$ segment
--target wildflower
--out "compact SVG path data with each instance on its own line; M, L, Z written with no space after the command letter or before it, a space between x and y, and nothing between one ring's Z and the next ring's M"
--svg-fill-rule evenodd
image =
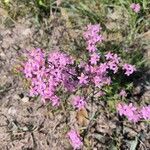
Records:
M83 97L78 96L74 96L76 97L73 97L73 99L72 103L75 108L81 109L85 107L86 103Z
M76 83L77 86L77 80L75 83L73 79L70 83L69 81L72 76L71 74L74 74L74 69L69 66L73 64L73 60L67 54L56 51L53 52L49 54L48 60L48 64L45 64L46 62L45 54L43 53L41 49L37 49L30 51L27 56L28 60L24 65L24 69L23 71L26 77L26 78L30 79L31 83L30 90L30 95L33 96L41 96L42 101L45 102L46 99L51 100L53 106L58 106L60 102L59 97L56 96L55 93L59 85L64 85L64 87L68 90L73 89L73 88ZM69 87L68 85L69 82Z
M117 110L120 116L124 115L125 114L125 110L123 104L120 104L120 102L117 106Z
M130 64L124 64L123 67L124 71L125 69L125 74L128 76L132 74L133 74L134 70L135 72L136 70L135 66L134 66Z
M86 30L83 34L83 36L86 41L87 46L87 50L90 52L95 52L97 50L96 45L98 42L102 42L104 39L102 35L98 33L101 31L101 28L99 24L93 25L89 24L91 25L88 25Z
M90 60L91 64L92 64L96 65L98 60L99 60L100 56L96 53L92 53L94 54L91 54L91 59Z
M117 64L119 64L119 62L121 58L117 56L119 55L115 54L114 54L110 52L108 52L105 56L106 60L108 60Z
M117 64L119 64L120 59L121 60L120 56L119 58L117 54L114 54L112 60L113 61Z
M97 86L98 87L102 81L102 78L100 76L96 76L93 78L95 86Z
M70 142L74 149L74 150L79 149L82 147L83 143L82 143L80 135L74 130L73 129L71 130L67 133L67 135L69 138Z
M25 62L24 66L24 70L23 71L27 79L28 78L32 78L37 71L39 71L40 67L41 67L45 64L44 59L44 54L41 49L33 49L33 50L28 52L27 55L28 60L29 61Z
M48 61L50 65L52 64L54 66L60 68L58 69L62 68L62 69L68 65L71 64L73 64L73 60L67 55L64 53L62 53L58 51L53 51L55 52L50 53L48 57Z
M105 82L103 82L107 85L110 85L111 83L111 78L110 77L106 77L105 80Z
M95 52L97 49L95 45L88 45L87 48L88 51L89 49L89 52Z
M140 11L141 7L139 3L135 4L137 3L132 3L130 6L130 7L134 12L138 13Z
M105 56L106 60L111 60L113 58L113 54L110 52L108 52Z
M85 76L82 72L80 77L78 77L80 85L81 84L86 84L88 82L87 78L88 80L88 76Z
M121 90L119 94L121 97L126 97L127 95L127 94L125 90Z
M113 71L115 74L118 70L118 67L115 62L111 61L108 62L109 69Z
M143 119L148 120L150 120L150 105L147 106L142 108L140 112Z
M120 116L122 116L123 115L127 117L129 121L131 121L135 123L139 121L141 117L138 109L134 106L133 105L131 102L129 105L123 104L118 104L117 107L117 111L118 111Z
M106 73L106 72L109 67L107 63L101 63L99 67L99 71L102 73Z

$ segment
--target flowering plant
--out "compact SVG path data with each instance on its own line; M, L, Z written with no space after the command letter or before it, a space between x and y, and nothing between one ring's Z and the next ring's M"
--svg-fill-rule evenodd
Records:
M35 49L28 53L27 60L24 65L24 71L25 77L31 81L30 90L30 95L35 96L40 95L43 101L50 100L53 106L59 106L60 100L57 94L59 89L64 89L65 91L74 92L80 87L81 90L85 88L91 87L95 89L95 92L99 92L103 91L103 87L107 86L112 84L112 74L116 74L121 68L127 77L133 74L136 69L133 65L125 63L126 64L122 64L121 59L118 55L111 52L107 52L103 55L98 52L97 47L97 43L101 43L104 39L100 33L101 29L100 24L94 25L89 24L87 28L83 35L86 42L87 55L88 61L82 61L78 64L72 57L65 53L59 51L55 51L51 52L48 56L40 49ZM85 106L83 100L85 98L80 98L78 97L76 101L74 101L73 105L79 108L81 107L78 103L80 99L80 105Z
M99 24L93 25L89 24L86 28L85 32L83 33L83 37L86 43L86 50L85 52L86 56L86 60L83 59L79 61L75 59L67 53L59 51L53 51L46 55L43 50L39 49L35 49L27 53L27 60L24 64L24 68L23 71L27 79L30 80L30 96L40 96L43 102L50 101L54 107L59 106L62 101L59 95L64 95L68 92L70 96L74 95L70 102L68 97L67 104L72 105L74 109L80 110L86 108L93 98L96 100L104 96L107 99L111 95L117 94L122 98L128 96L124 89L119 92L121 93L115 93L120 91L120 86L117 87L115 82L118 78L121 84L121 79L125 80L121 77L125 76L126 79L136 71L136 67L133 65L123 61L119 55L110 51L101 53L98 49L98 44L102 43L105 40L101 32L102 29ZM137 122L140 118L149 119L147 112L149 112L149 107L143 107L140 112L131 104L129 105L117 105L118 114L126 116L130 121ZM74 130L71 130L68 135L74 148L75 149L79 148L82 143ZM120 80L118 77L118 76L121 76Z

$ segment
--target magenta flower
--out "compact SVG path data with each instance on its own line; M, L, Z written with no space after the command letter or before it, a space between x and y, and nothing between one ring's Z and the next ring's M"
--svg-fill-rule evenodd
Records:
M38 49L34 49L36 50L28 51L27 56L28 60L25 62L23 71L26 77L26 78L30 79L31 83L30 90L30 95L33 96L40 96L43 102L47 101L45 100L49 100L51 101L53 106L58 106L60 102L59 97L55 94L57 89L60 85L62 85L69 91L74 89L77 84L78 81L70 80L72 79L72 75L76 75L75 73L75 69L70 66L74 63L72 59L67 54L59 52L60 51L55 51L49 54L48 61L48 63L45 57L45 55L42 50Z
M101 63L99 67L99 72L103 73L102 74L107 72L107 70L109 67L107 63Z
M110 75L110 70L112 70L115 74L118 70L120 65L121 60L117 54L109 52L105 55L105 59L100 60L100 55L96 52L97 48L97 44L102 42L104 39L100 32L102 31L100 25L93 25L89 24L84 34L84 38L86 41L86 48L88 51L89 60L84 59L82 63L74 60L67 54L63 52L57 51L53 51L47 55L40 49L36 49L28 52L27 60L24 64L24 68L23 71L26 77L30 82L30 95L35 96L40 96L43 102L50 101L53 106L59 106L61 100L59 96L60 92L58 91L64 92L61 94L66 94L66 92L71 94L81 89L81 85L87 84L86 85L87 88L95 88L97 92L99 90L103 91L103 86L110 85L112 81ZM125 115L130 121L137 122L142 115L144 118L148 118L146 112L147 108L143 108L143 109L139 114L139 110L135 108L132 104L128 105L118 105L118 111L120 115ZM84 98L79 96L75 96L72 100L72 105L79 110L86 107L86 102ZM125 74L129 76L131 74L136 70L135 67L129 64L124 64L123 69L125 70ZM79 148L81 143L79 143L73 148L75 149ZM125 93L121 91L120 95L125 97ZM98 93L97 96L102 96L102 93ZM77 144L72 140L73 145ZM70 139L72 134L69 134ZM76 138L78 137L76 134ZM75 132L72 133L75 134Z
M120 116L124 115L125 113L124 105L119 103L117 106L117 110Z
M98 87L100 86L100 82L101 83L103 78L99 76L95 76L93 79L95 86Z
M97 49L95 45L90 45L90 43L87 47L87 50L89 50L89 52L95 52Z
M132 74L133 74L134 70L135 72L136 70L135 66L134 66L130 64L124 64L123 67L124 71L125 69L125 74L128 76Z
M146 120L150 120L150 105L147 106L142 108L140 112L142 116L142 118L144 118Z
M117 110L120 116L124 115L125 116L127 117L129 121L131 121L135 123L139 121L141 118L141 116L139 110L134 106L133 105L131 102L129 105L125 104L118 104L117 106Z
M106 60L111 60L113 58L113 54L110 52L108 52L105 56Z
M108 63L109 69L113 71L115 73L117 73L118 69L118 67L114 61L109 61Z
M111 83L111 78L110 77L106 77L105 80L105 82L103 82L107 85L110 85Z
M137 3L132 3L130 6L130 7L134 12L138 13L140 11L141 7L139 3L135 4Z
M80 149L83 145L83 143L82 143L80 135L73 129L71 130L67 133L67 135L69 139L70 143L74 149L75 150Z
M52 106L59 106L60 102L59 97L58 98L55 94L55 96L52 96L50 100L52 101Z
M119 58L117 54L114 54L112 60L113 61L117 64L119 64L119 63L121 59L120 56Z
M73 99L72 103L74 107L79 109L80 111L80 109L85 108L86 103L83 97L78 96L74 96Z
M95 52L97 50L96 45L99 41L99 43L101 42L105 39L104 38L101 34L98 33L101 31L101 28L99 24L93 25L92 26L91 24L87 26L86 30L83 34L83 36L86 41L87 46L87 50L90 52Z
M131 121L135 123L139 121L144 119L145 120L150 120L150 105L143 107L140 109L132 105L134 104L130 103L129 105L125 104L118 104L117 106L117 110L120 116L124 116L123 115L127 117L129 121Z
M68 65L73 63L73 61L67 54L59 52L60 51L55 51L51 53L50 52L48 59L49 64L53 66L61 68L60 67L62 68L67 66Z
M100 57L97 53L93 53L92 55L91 53L91 59L90 60L91 64L97 65L95 64L97 64L97 60L98 62Z
M109 52L105 55L106 60L108 60L117 64L119 64L119 61L122 59L119 57L117 56L119 55Z
M82 76L78 77L79 81L80 84L87 84L88 82L88 76L87 76L82 73L81 74L81 75Z

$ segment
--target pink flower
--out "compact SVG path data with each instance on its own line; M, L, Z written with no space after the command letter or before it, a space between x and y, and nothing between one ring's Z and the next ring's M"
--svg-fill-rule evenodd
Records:
M133 105L131 102L129 105L123 104L118 104L117 107L117 111L118 111L120 116L122 116L123 115L127 117L129 121L131 121L135 123L139 121L141 117L138 109L134 106Z
M102 77L98 76L95 76L93 79L95 86L98 86L96 87L100 86L100 84L102 81Z
M27 78L31 80L30 93L31 96L40 96L43 102L47 100L51 100L53 106L58 106L60 102L59 97L56 96L55 93L58 87L62 85L69 91L69 90L73 90L77 84L78 80L74 81L71 76L76 76L75 68L71 67L71 66L74 62L71 57L64 53L58 52L60 51L55 51L49 54L48 61L48 63L44 53L41 49L36 49L31 51L30 50L27 54L27 55L28 60L24 63L24 69L23 71L26 77Z
M125 113L124 105L119 103L117 106L117 110L120 116L124 115Z
M139 112L135 106L134 107L132 103L129 104L129 105L125 107L125 114L129 121L133 121L135 123L139 121L140 120L140 116Z
M134 70L135 72L136 70L135 66L134 66L130 64L124 64L123 67L124 71L125 69L125 74L128 76L132 74L133 74Z
M86 103L83 97L78 96L74 96L73 99L72 103L75 108L81 109L85 107Z
M82 72L80 77L78 77L79 81L80 84L84 84L88 83L88 79L87 81L88 77L89 76L85 76Z
M82 143L80 135L73 129L71 130L67 133L67 135L69 138L70 142L74 149L75 150L80 149L83 145L83 143Z
M101 35L100 34L97 38L98 40L96 41L103 42L104 41L104 37Z
M105 56L106 60L110 60L110 61L115 63L118 64L119 64L119 62L121 58L117 56L119 55L115 54L114 54L110 52L108 52Z
M139 121L141 120L139 119L150 120L150 105L149 105L145 107L143 107L140 109L132 105L134 104L130 103L129 105L125 104L118 104L117 106L117 110L120 116L124 115L125 116L127 117L129 121L131 121L135 123Z
M55 96L52 96L50 100L52 101L52 106L59 106L60 102L59 97L58 98L55 94Z
M140 11L141 7L139 3L135 4L137 3L132 3L130 6L130 7L134 12L138 13Z
M95 64L97 64L97 60L98 62L100 57L97 53L93 53L92 55L91 53L91 59L90 60L91 64L97 65Z
M125 90L121 90L119 94L121 97L126 97L127 95L127 94Z
M89 49L89 52L95 52L97 49L95 45L88 45L87 48L88 51Z
M106 72L109 67L107 63L101 63L99 67L99 71L102 73L106 73Z
M109 69L113 71L115 73L117 73L118 69L118 67L114 61L109 61L108 63Z
M110 77L106 77L105 80L105 82L103 82L107 85L110 85L111 83L111 78Z
M104 38L101 34L98 33L101 31L101 28L99 24L93 25L89 24L86 29L86 30L83 34L83 36L86 41L87 46L87 50L90 52L95 52L97 50L96 45L99 41L99 43L101 42L105 39Z
M107 60L111 60L113 58L113 54L110 52L109 52L105 55L106 59Z
M65 67L70 64L73 64L73 61L67 54L59 52L60 51L55 51L51 53L50 52L48 59L49 64L53 66L61 68L60 67L62 68Z
M114 54L112 60L113 61L117 64L119 64L120 59L121 60L120 56L119 58L117 54Z
M147 106L142 108L140 112L142 116L142 118L144 118L146 120L150 120L150 105Z

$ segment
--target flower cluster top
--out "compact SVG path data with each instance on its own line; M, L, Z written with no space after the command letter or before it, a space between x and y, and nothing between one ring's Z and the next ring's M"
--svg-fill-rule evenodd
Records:
M116 54L111 52L107 52L102 56L102 54L98 53L97 44L101 43L104 39L101 33L101 28L99 24L93 25L87 25L86 31L82 34L86 42L87 48L86 46L87 51L84 52L88 54L88 61L81 61L78 64L72 57L65 53L57 50L51 52L47 55L40 49L35 49L28 51L27 56L27 60L24 64L24 73L26 78L30 80L31 84L30 85L30 96L40 96L43 101L50 100L53 106L59 106L60 102L60 99L58 90L62 89L65 91L73 92L80 88L85 87L92 86L96 88L101 92L101 89L106 85L110 85L112 81L109 72L116 73L121 69L124 71L125 75L130 76L136 70L134 66L126 63L122 65L121 58ZM80 109L86 106L86 99L81 95L75 95L71 103L75 108ZM101 57L105 57L102 60Z

